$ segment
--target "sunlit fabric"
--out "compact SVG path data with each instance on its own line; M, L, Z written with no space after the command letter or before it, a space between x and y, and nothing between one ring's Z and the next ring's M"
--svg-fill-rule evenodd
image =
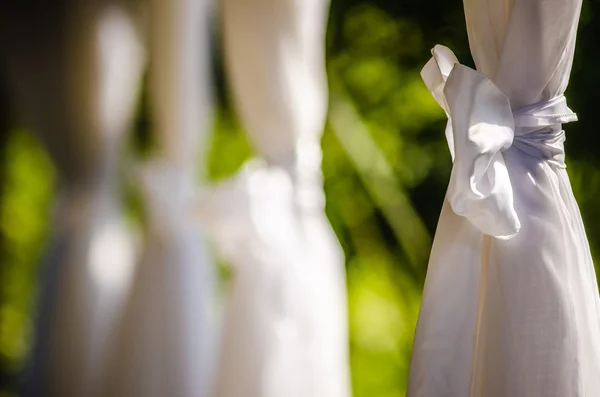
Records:
M36 327L36 338L25 395L72 397L91 396L99 381L98 375L106 359L107 347L134 269L135 245L130 231L124 222L116 188L117 156L134 109L142 67L143 54L138 35L125 9L112 4L93 2L74 2L64 9L63 4L38 5L42 21L26 6L13 6L11 17L3 22L3 51L19 107L45 145L57 169L59 189L51 227L53 234L43 262L43 284L40 294L40 312Z
M100 396L127 397L202 397L210 395L214 370L215 330L214 296L215 290L214 264L205 245L201 223L194 216L198 164L202 164L199 152L208 131L209 99L209 33L211 12L210 1L156 0L150 2L150 40L149 44L151 109L158 141L158 152L155 159L139 168L135 174L139 178L146 216L144 247L121 324L110 353L110 365L104 375Z
M489 397L592 397L600 394L600 304L594 269L581 217L571 189L564 161L562 124L576 120L563 95L568 83L581 4L579 0L464 0L471 49L478 72L459 64L449 49L437 45L422 75L434 96L449 116L448 139L453 158L453 168L431 255L413 351L408 396Z
M268 161L251 163L238 175L207 193L201 215L210 228L217 246L234 270L232 286L226 310L226 318L216 391L217 397L349 397L348 351L345 282L343 255L324 213L324 197L322 189L320 137L324 126L327 98L324 58L324 40L328 3L322 0L269 1L224 0L223 5L224 37L227 65L237 109L259 154Z

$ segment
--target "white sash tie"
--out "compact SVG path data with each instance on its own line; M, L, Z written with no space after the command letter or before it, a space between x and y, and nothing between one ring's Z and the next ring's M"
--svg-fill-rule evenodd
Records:
M425 83L438 103L445 111L449 119L446 135L453 159L453 165L447 194L447 198L454 212L465 217L484 234L503 239L509 239L518 233L521 225L513 205L513 189L502 152L512 147L555 166L564 167L564 132L560 124L578 120L576 116L567 106L565 97L561 95L546 102L537 103L513 112L509 98L495 86L493 82L479 72L460 64L451 50L438 44L432 51L433 57L424 67L421 74Z

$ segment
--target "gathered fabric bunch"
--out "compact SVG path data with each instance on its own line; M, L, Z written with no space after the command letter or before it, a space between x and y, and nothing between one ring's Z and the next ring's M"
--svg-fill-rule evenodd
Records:
M478 71L460 65L450 49L440 46L434 47L432 59L422 71L423 80L448 116L447 138L453 157L453 167L431 254L414 346L408 393L409 397L441 396L504 397L510 396L591 397L600 394L600 303L594 268L580 214L572 192L564 161L564 132L561 125L578 119L567 106L564 94L569 79L581 4L581 0L464 0L470 46Z

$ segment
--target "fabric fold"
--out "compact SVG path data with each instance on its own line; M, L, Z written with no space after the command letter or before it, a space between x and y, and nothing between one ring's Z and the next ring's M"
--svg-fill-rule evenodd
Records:
M451 129L454 161L447 193L447 197L454 212L465 217L483 233L500 238L511 238L520 230L520 223L514 208L512 187L502 153L512 145L514 134L514 121L509 100L495 85L484 76L473 70L457 63L455 55L448 48L438 45L433 51L435 61L439 69L437 82L432 78L431 63L427 65L423 77L428 87L436 86L432 94L447 112Z
M439 220L429 262L413 349L407 397L444 397L594 397L600 395L600 300L593 263L583 225L564 162L564 132L561 124L577 120L564 97L572 64L581 0L464 0L470 46L477 72L456 63L449 50L436 46L434 57L424 71L427 84L449 116L455 154L449 189ZM516 219L520 225L518 233L509 239L487 237L485 232L503 235L517 229ZM427 79L434 71L439 75Z
M211 220L209 225L221 254L230 261L233 271L226 309L226 315L216 392L216 397L346 397L350 395L345 283L343 254L325 215L320 141L327 111L327 89L324 50L328 0L259 0L251 2L243 0L224 0L223 5L223 27L226 64L236 108L257 154L264 162L251 162L238 174L207 192L205 213Z
M447 194L447 198L454 212L465 217L484 234L503 239L510 239L519 232L521 225L514 207L513 190L503 154L513 143L525 153L564 166L561 133L560 124L578 120L576 116L567 106L564 94L550 100L530 105L513 112L509 98L490 80L479 72L460 64L451 50L438 44L432 51L433 56L421 72L425 83L438 103L445 111L449 120L446 131L449 146L453 156L453 165Z

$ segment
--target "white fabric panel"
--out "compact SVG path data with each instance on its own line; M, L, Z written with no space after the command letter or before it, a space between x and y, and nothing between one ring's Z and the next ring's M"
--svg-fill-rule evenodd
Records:
M223 183L205 198L200 214L210 228L220 251L233 266L234 274L227 308L216 393L217 397L349 397L348 351L345 282L343 254L326 218L322 188L320 139L325 119L327 96L324 62L324 41L328 3L322 0L224 0L223 5L224 39L227 65L235 101L241 118L259 154L267 160L267 165L254 161L232 179Z
M479 72L460 65L448 48L438 46L433 51L434 56L422 72L424 80L449 117L450 144L454 162L446 199L442 210L431 255L414 346L408 397L446 396L451 397L591 397L600 395L600 305L595 273L581 217L571 189L564 162L564 133L561 124L577 120L563 95L568 83L581 4L581 0L464 0L471 50Z
M44 280L40 298L41 308L26 395L72 397L90 396L96 386L114 324L118 316L134 265L135 251L133 237L123 221L116 190L116 158L133 112L142 69L143 53L138 35L125 9L95 1L71 2L53 2L47 5L35 3L42 18L31 12L31 2L5 7L2 20L3 32L3 52L21 109L43 141L58 171L59 192L51 228L53 235L44 263Z
M199 161L199 144L207 133L209 108L209 47L211 7L208 0L155 0L150 2L150 89L155 130L157 134L159 151L157 159L142 168L140 174L147 218L144 249L121 327L112 352L111 365L106 374L102 396L123 397L206 397L212 389L215 341L214 294L214 265L206 248L200 222L194 218L195 184Z

